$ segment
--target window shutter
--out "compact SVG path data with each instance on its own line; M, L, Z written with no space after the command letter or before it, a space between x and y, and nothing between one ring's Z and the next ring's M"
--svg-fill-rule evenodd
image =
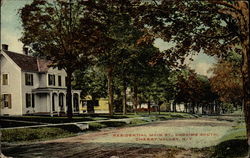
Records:
M8 94L8 108L11 109L12 107L11 98L11 94Z
M35 105L35 96L36 95L32 94L32 106L34 109Z
M28 76L29 75L25 74L25 85L28 85Z
M4 95L1 95L1 108L4 109Z
M31 85L33 85L33 74L31 74Z
M25 100L26 98L26 108L28 108L28 95L27 92L25 96L26 96Z

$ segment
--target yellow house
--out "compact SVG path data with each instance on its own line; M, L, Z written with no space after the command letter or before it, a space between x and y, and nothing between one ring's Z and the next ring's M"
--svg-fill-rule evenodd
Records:
M94 112L95 113L107 113L109 112L108 99L104 98L101 98L97 100L92 100L92 97L88 95L89 96L87 96L83 99L79 102L81 102L81 106L80 110L84 113L90 112L93 111L93 110L87 108L89 107L86 105L90 105L92 104L94 108Z

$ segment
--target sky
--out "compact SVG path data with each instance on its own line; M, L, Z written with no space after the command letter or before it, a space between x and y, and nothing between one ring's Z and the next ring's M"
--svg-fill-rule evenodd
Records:
M29 4L32 0L3 0L3 2L1 8L1 44L5 44L9 45L9 50L16 52L22 52L22 48L23 44L18 40L21 38L22 32L22 26L21 21L18 14L18 10L24 6L25 4ZM209 78L212 74L207 72L216 61L213 57L210 57L203 53L199 53L198 55L192 56L192 57L194 61L192 61L186 60L186 63L199 74L208 76ZM157 39L154 45L160 49L160 50L164 50L169 48L173 46L173 44L164 42L163 40Z

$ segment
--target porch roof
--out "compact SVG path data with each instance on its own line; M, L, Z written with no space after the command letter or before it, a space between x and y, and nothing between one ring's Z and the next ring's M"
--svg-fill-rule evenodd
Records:
M32 90L32 92L37 93L43 93L58 92L62 92L66 93L66 90L68 89L64 88L50 87L43 87L41 88L37 88ZM73 93L80 93L80 90L72 90Z

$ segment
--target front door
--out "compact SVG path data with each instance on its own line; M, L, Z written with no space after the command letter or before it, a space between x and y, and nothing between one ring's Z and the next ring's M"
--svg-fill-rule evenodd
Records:
M73 102L74 112L79 112L79 95L75 93L73 96Z

